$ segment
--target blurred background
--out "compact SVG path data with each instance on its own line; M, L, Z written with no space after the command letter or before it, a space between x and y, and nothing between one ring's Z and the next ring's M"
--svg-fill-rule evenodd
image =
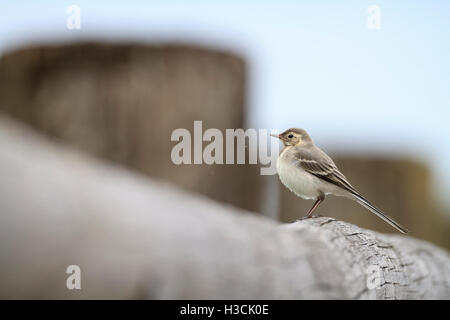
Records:
M292 222L304 215L313 203L296 197L280 184L277 176L261 176L258 165L173 165L169 155L175 143L170 141L171 132L179 127L193 131L193 120L203 120L203 128L262 128L283 130L290 127L301 127L307 129L317 145L329 153L356 188L379 207L410 229L412 235L450 249L450 201L448 195L450 187L450 3L445 1L412 2L408 1L323 1L318 4L313 1L116 1L47 1L3 1L0 34L0 111L33 127L48 137L155 178L173 183L221 202L258 213L283 222ZM381 232L396 232L358 204L342 198L330 197L316 212Z

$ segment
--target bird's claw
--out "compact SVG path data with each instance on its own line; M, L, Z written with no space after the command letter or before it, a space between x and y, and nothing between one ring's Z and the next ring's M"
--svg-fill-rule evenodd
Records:
M315 218L322 217L321 215L313 215L309 216L307 215L303 217L297 220L300 220L298 221L306 220L311 218Z

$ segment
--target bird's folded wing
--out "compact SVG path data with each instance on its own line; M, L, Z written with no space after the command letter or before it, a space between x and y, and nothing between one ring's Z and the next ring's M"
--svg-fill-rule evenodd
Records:
M357 193L354 187L350 184L346 178L339 170L331 158L319 149L308 149L302 148L297 150L294 156L294 161L295 159L297 165L307 172L319 178L345 189L353 193Z
M355 196L355 200L385 221L403 233L408 233L407 229L403 227L371 203L355 190L355 188L350 184L346 178L338 169L331 158L318 148L314 147L310 148L297 148L293 158L297 166L298 166L307 172L317 177L342 188L348 191Z

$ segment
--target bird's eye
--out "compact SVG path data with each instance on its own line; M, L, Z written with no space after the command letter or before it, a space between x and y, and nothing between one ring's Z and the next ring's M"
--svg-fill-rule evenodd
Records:
M288 137L288 138L292 139L290 138L293 138L293 134L289 134Z

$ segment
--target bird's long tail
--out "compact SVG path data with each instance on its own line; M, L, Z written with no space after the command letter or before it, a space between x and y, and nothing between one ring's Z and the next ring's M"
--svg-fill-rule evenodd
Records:
M369 201L359 194L355 192L351 192L357 202L366 208L392 226L404 234L406 234L410 231L403 227L391 218L388 216L382 211L369 202Z

